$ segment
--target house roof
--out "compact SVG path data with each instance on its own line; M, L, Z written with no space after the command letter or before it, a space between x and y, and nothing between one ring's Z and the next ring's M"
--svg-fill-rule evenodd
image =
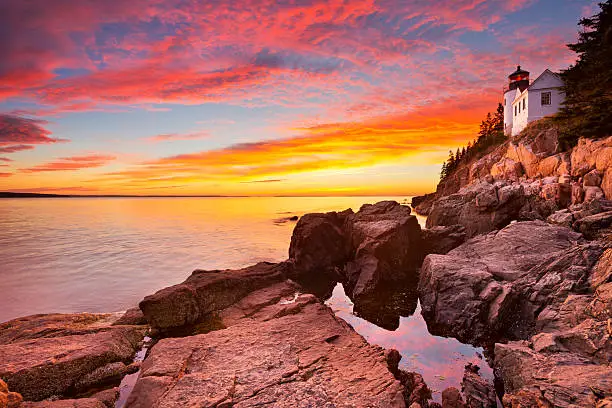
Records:
M562 80L559 74L553 72L549 69L545 69L529 86L527 89L531 89L538 81L547 75L551 75L557 79L562 83Z

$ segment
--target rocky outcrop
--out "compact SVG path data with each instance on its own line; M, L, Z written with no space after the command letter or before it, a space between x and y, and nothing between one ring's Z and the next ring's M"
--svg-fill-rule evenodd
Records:
M465 370L462 382L462 392L465 397L466 405L467 408L497 408L497 398L495 392L494 385L480 376L479 372L480 368L476 365L469 363L465 368Z
M460 225L464 227L467 237L471 237L498 229L507 225L513 220L519 219L521 213L528 201L524 186L501 183L491 184L487 182L481 182L469 186L452 195L441 198L434 203L426 222L427 228L432 228L438 226L445 226Z
M417 270L422 258L422 249L420 227L415 216L411 215L410 207L401 205L393 201L385 201L372 205L366 204L356 213L349 212L306 215L300 219L294 231L289 252L293 276L301 282L310 282L325 277L329 280L344 281L349 294L355 302L366 301L376 296L380 287L393 282L411 280L415 280Z
M312 295L299 294L299 287L290 282L282 282L252 292L235 303L219 311L218 315L224 329L187 337L162 339L153 347L149 356L144 362L136 385L127 403L127 407L149 407L219 406L252 407L271 404L276 407L323 406L405 407L401 385L389 370L383 349L370 345Z
M305 214L298 222L293 232L289 249L289 256L293 261L296 271L301 275L322 274L320 273L336 275L335 268L345 264L352 256L353 250L350 237L346 227L349 222L349 217L354 214L351 209L340 213L333 212L321 214L322 213Z
M560 152L556 128L546 123L531 126L519 136L486 153L476 161L461 165L440 182L435 193L417 198L418 205L416 209L419 214L429 215L427 227L442 225L462 224L468 231L468 237L501 228L512 220L545 219L556 211L567 208L571 204L579 204L605 198L612 199L612 136L599 140L580 139L579 144L570 151ZM483 193L490 196L489 187L483 187L485 183L520 186L524 190L512 199L510 205L497 204L490 198L485 202L475 203L475 194Z
M416 284L416 273L422 258L420 227L415 216L410 214L410 208L391 201L364 206L356 214L349 210L339 213L307 214L299 219L292 237L289 252L289 260L276 264L262 263L239 270L210 271L196 270L184 283L163 289L141 301L139 305L147 322L156 329L166 331L198 324L211 319L221 310L236 302L253 291L290 278L300 282L310 291L323 294L331 292L335 282L343 280L354 302L366 302L375 297L383 286L400 281L413 280Z
M562 302L550 302L539 315L536 324L537 333L526 340L495 345L495 366L501 375L505 391L504 404L509 407L542 406L576 407L581 406L607 406L612 400L612 370L609 365L612 349L610 322L612 318L612 248L608 248L598 259L585 284L588 288L583 288L567 295ZM566 282L559 282L559 287L553 297L561 299L560 293L567 292L561 288ZM567 264L559 267L573 269L575 265ZM547 276L548 282L552 282L552 276Z
M240 270L209 271L197 270L183 283L166 288L144 298L139 305L148 323L156 329L165 330L187 326L195 324L212 316L217 312L233 304L254 290L285 280L291 266L287 263L274 264L270 263L259 263Z
M510 339L523 338L533 330L538 312L553 301L563 301L569 290L578 290L583 284L595 262L603 252L602 246L596 243L583 244L581 235L563 227L550 225L539 221L514 223L499 231L473 238L445 255L428 255L423 263L419 285L422 313L431 332L455 336L466 343L485 343L491 339Z
M50 401L32 402L24 402L19 408L108 408L105 404L99 400L95 398L83 398L81 399L70 399Z
M110 379L102 374L111 364L115 368L129 364L141 341L146 330L145 326L110 326L119 316L108 314L76 314L68 315L55 314L51 315L37 315L13 320L0 325L0 378L6 381L12 391L20 393L25 400L36 401L55 395L61 395L99 385Z
M424 215L428 215L432 204L436 197L436 193L426 194L421 196L417 196L412 198L411 205L415 210L417 214Z
M450 226L436 226L429 229L423 229L422 232L423 250L425 254L445 254L465 242L467 238L467 235L463 226L459 225L452 225Z
M15 392L9 391L8 385L2 380L0 378L0 408L16 408L20 406L23 400L23 398L20 394Z
M569 297L563 306L566 310L550 323L543 326L542 331L526 341L495 345L495 365L501 375L505 390L504 405L510 407L539 406L576 407L591 406L604 406L612 400L612 370L609 365L612 348L610 340L610 322L612 307L612 282L600 285L594 294ZM608 263L608 267L612 269L612 264Z
M345 271L347 286L353 299L358 302L363 298L372 297L381 284L400 281L412 280L416 283L416 272L422 259L421 229L415 216L411 215L410 207L400 205L392 201L371 205L367 204L361 207L360 211L350 217L350 223L348 229L351 240L351 246L354 250L354 257L345 265Z

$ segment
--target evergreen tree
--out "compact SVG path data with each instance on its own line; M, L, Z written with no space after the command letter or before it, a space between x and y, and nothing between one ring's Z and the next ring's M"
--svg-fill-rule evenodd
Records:
M498 106L494 116L493 129L495 131L499 131L503 132L504 130L504 108L502 104L498 102Z
M578 57L576 63L560 73L564 82L565 104L557 118L564 125L561 137L564 147L569 147L575 144L578 138L582 136L593 138L612 135L612 0L608 0L599 4L600 12L592 17L580 19L579 25L583 28L580 32L577 43L567 45L573 51L577 53Z

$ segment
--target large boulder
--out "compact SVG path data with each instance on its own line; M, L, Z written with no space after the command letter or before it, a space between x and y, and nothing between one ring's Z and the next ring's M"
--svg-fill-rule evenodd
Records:
M581 235L567 228L547 224L539 221L513 223L499 231L473 238L444 255L428 255L425 259L421 270L419 288L422 312L431 332L446 335L452 335L465 342L475 343L484 342L493 338L523 338L532 328L535 317L533 309L521 310L526 301L512 287L538 266L558 259L581 242ZM583 262L577 256L566 262Z
M156 329L167 330L192 325L209 318L216 312L236 302L254 290L285 280L291 268L290 264L286 262L277 264L263 262L240 270L207 271L203 270L196 270L183 283L166 288L144 298L139 305L148 323Z
M612 167L612 136L607 138L596 140L581 138L573 149L571 155L571 165L572 175L576 177L580 177L585 175L591 171L597 169L602 172Z
M518 219L527 199L525 193L523 185L519 184L509 185L502 183L491 184L486 182L479 182L471 185L450 196L442 197L434 203L426 222L426 227L461 225L465 228L467 237L471 237L501 228Z
M402 387L389 370L383 349L369 344L348 325L338 318L312 295L299 294L300 289L290 282L282 282L253 292L218 313L226 328L188 337L163 339L156 344L142 366L142 370L126 406L130 408L158 406L171 407L200 406L230 406L241 408L268 405L278 407L313 406L398 407L405 407Z
M593 239L600 235L612 232L612 211L608 211L586 216L574 222L573 226L588 238Z
M299 274L328 273L334 273L334 268L347 262L352 255L352 249L345 225L352 214L352 209L343 212L317 213L307 214L301 217L293 231L289 251L289 256L293 261Z
M552 319L546 319L540 327L540 332L528 340L495 345L495 367L500 376L505 391L504 405L509 407L542 406L569 407L598 406L604 407L612 398L612 368L608 365L612 354L612 344L610 340L610 323L612 316L612 283L606 283L597 287L594 293L568 296Z
M85 385L93 387L109 378L91 375L108 365L117 364L122 365L130 363L143 338L147 328L143 326L131 326L111 325L119 316L107 314L76 314L66 315L54 314L52 315L34 315L0 324L0 379L6 381L12 391L20 393L26 400L37 401L56 395L61 395L69 391L83 390L79 383L88 377L91 381ZM97 377L101 382L94 381Z
M496 163L491 167L490 174L497 180L505 180L518 181L523 174L523 169L521 164L517 162L512 159L505 157L500 161Z
M364 204L356 214L349 210L341 213L309 214L301 218L293 233L289 254L293 277L306 286L317 280L344 281L351 298L357 301L375 297L381 287L389 283L416 280L416 272L422 260L422 251L420 227L415 216L411 215L411 209L394 201L385 201L374 204Z
M377 291L381 284L409 280L416 280L416 273L422 259L422 250L421 229L415 216L411 215L410 207L403 206L393 201L387 201L372 205L366 204L355 214L351 218L351 222L348 229L354 251L354 258L347 263L346 270L347 286L351 292L352 298L357 300L361 297L368 297Z
M465 242L467 238L465 227L458 225L453 225L449 226L436 226L429 229L422 229L422 237L424 252L426 254L445 254Z

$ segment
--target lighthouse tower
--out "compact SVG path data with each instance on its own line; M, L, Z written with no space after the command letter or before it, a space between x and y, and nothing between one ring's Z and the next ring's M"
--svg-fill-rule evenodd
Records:
M508 135L512 135L513 119L513 102L515 99L518 92L522 92L529 87L529 72L521 69L519 64L516 71L509 75L509 85L504 91L504 132Z

